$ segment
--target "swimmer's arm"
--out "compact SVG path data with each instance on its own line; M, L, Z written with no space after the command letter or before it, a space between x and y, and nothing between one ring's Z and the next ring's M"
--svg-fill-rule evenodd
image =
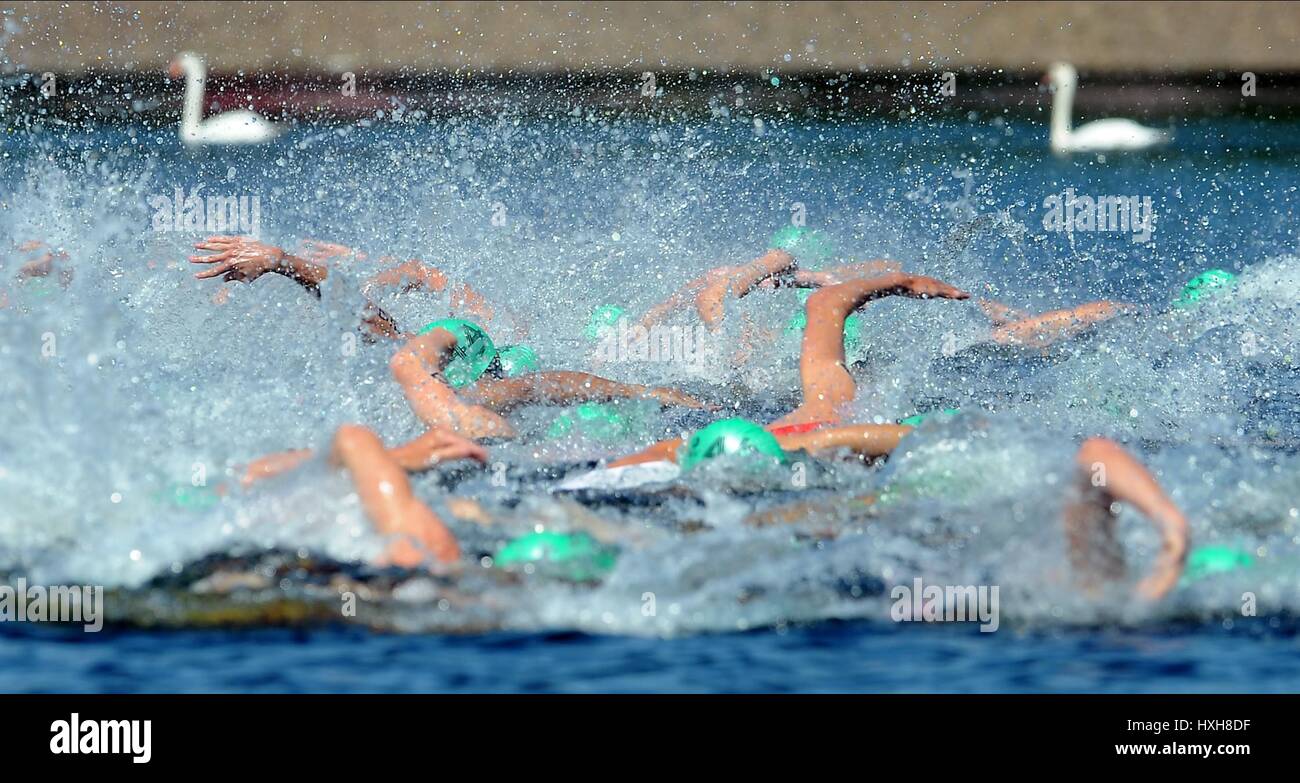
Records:
M299 466L311 458L313 452L309 449L298 449L265 456L249 463L241 480L241 484L246 487L258 481L280 475Z
M806 305L807 323L802 340L800 360L800 375L803 399L800 407L775 423L782 425L817 420L836 420L842 406L854 398L857 386L845 367L844 344L844 325L848 315L869 301L891 295L927 298L966 299L970 294L930 277L900 273L891 273L870 278L857 279L821 289L811 294Z
M1132 305L1102 300L1081 305L1073 308L1058 310L1004 324L994 329L993 338L995 342L1021 344L1042 347L1082 332L1092 325L1112 318L1135 309Z
M449 385L440 379L440 374L450 357L456 342L455 336L444 329L436 329L429 333L412 337L390 358L390 371L401 387L414 413L423 421L431 426L454 426L453 408L463 406Z
M605 402L620 399L648 398L657 400L663 404L702 409L710 406L678 390L667 387L653 387L618 382L587 373L568 371L542 371L494 381L485 385L480 394L479 400L496 410L506 410L526 404L547 404L558 405L589 402Z
M427 470L438 464L463 459L470 459L486 465L488 453L484 447L446 428L433 427L423 434L408 442L389 449L388 453L405 471L414 472Z
M281 248L246 237L218 236L194 244L195 249L213 251L212 256L193 255L189 257L191 263L213 265L208 269L196 274L197 279L221 278L227 281L251 282L266 273L272 272L292 279L304 288L319 297L319 287L329 275L327 267L287 253ZM368 302L361 320L371 334L390 337L400 336L393 319L378 306Z
M721 279L729 280L731 275L735 274L740 267L723 265L712 269L700 276L690 280L665 300L649 309L639 322L639 325L647 330L674 313L693 305L698 294L707 286Z
M441 373L450 357L456 342L456 337L445 329L436 329L431 332L410 338L390 359L390 370L416 416L432 427L445 427L463 436L475 438L512 435L512 429L504 419L480 405L468 404L460 400L453 389L441 379Z
M719 275L702 289L695 297L695 305L700 318L707 328L714 331L721 323L725 314L724 303L729 294L738 299L743 297L764 281L792 269L796 262L795 257L784 250L772 249L756 259L738 267L728 275Z
M786 451L804 450L813 454L846 449L862 456L873 458L887 455L893 451L901 440L913 428L905 425L888 425L859 424L829 428L805 433L796 433L778 436L778 441Z
M607 467L612 468L657 461L668 461L676 463L678 453L684 443L683 439L679 438L658 442L639 452L621 458L610 463Z
M1101 507L1098 511L1109 513L1114 501L1126 502L1133 506L1155 527L1161 538L1161 549L1149 574L1138 583L1137 592L1146 599L1157 600L1169 593L1181 577L1189 549L1189 528L1186 518L1164 491L1151 473L1118 444L1103 438L1090 438L1080 448L1076 456L1082 482L1096 490L1095 501ZM1070 536L1072 554L1077 560L1083 558L1079 548L1093 542L1082 541L1076 536Z
M331 463L346 469L350 475L363 507L379 533L392 538L381 561L405 567L414 567L425 561L424 552L431 554L440 562L451 563L459 559L460 549L456 538L441 518L414 495L405 471L385 448L381 440L372 431L357 425L344 425L336 434L329 458Z
M414 472L425 470L439 463L461 459L472 459L486 464L487 452L483 447L446 429L435 427L411 441L388 449L389 454L405 471ZM311 449L297 449L266 456L253 461L246 468L241 484L246 487L256 482L282 474L301 465L314 455Z
M395 287L405 291L421 289L436 293L444 291L450 281L445 273L433 266L412 259L408 261L377 273L366 280L363 286L366 290L376 287Z
M840 266L825 271L796 270L793 275L794 287L807 288L817 288L834 285L858 278L868 278L902 271L902 265L895 261L881 259Z
M435 293L449 290L451 315L455 317L465 317L484 322L492 322L497 312L484 295L467 283L452 283L447 274L438 268L415 259L403 263L375 274L364 283L363 290L368 291L375 287L396 287L405 292L420 289Z

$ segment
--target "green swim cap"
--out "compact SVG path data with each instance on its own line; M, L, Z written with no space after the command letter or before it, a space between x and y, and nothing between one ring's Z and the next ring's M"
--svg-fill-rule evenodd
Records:
M213 488L205 486L194 486L188 483L175 483L155 493L151 497L156 504L163 505L168 505L187 510L205 510L219 504L220 498Z
M820 231L792 225L788 225L774 233L768 241L768 248L784 250L795 256L806 266L814 262L824 261L834 253L833 245L828 237Z
M855 352L861 345L861 320L857 314L851 314L845 318L844 329L844 346L846 355ZM782 335L789 335L798 334L801 338L803 332L807 325L806 306L788 320ZM805 303L812 293L806 289L801 289L799 293L800 300Z
M1210 269L1192 278L1184 287L1173 303L1173 307L1180 309L1185 309L1200 303L1203 299L1216 296L1235 285L1236 277L1233 273L1220 269Z
M1232 547L1220 546L1204 546L1193 549L1188 558L1184 576L1186 581L1195 581L1215 574L1226 573L1250 568L1255 562L1254 557L1246 551Z
M596 308L592 313L584 333L587 339L593 341L601 339L603 330L615 327L626 311L617 305L603 305Z
M742 418L732 418L715 422L695 432L686 445L680 460L682 470L688 470L706 460L724 454L756 454L768 456L782 463L786 462L787 456L774 435L756 423Z
M457 338L452 357L443 370L443 374L449 384L455 388L460 388L478 380L490 365L497 352L493 342L481 328L472 322L462 319L448 318L432 322L424 327L418 334L423 335L439 328L449 331Z
M937 416L952 416L959 413L961 409L955 408L946 408L944 409L915 414L899 420L899 424L915 427L919 426L930 418Z
M543 531L528 534L515 538L500 549L494 557L495 564L502 567L522 567L532 563L536 571L549 576L582 582L596 581L608 574L616 565L618 548L602 544L585 532L566 533Z
M24 288L32 296L36 298L43 298L48 296L56 290L55 284L47 277L42 277L28 278L25 283Z
M600 440L621 440L631 432L631 424L628 418L611 405L599 403L584 403L562 414L553 421L545 435L549 438L559 438L567 436L576 429L584 435Z
M509 345L498 348L496 357L501 367L503 374L507 377L513 377L524 374L538 371L540 366L536 353L525 345Z

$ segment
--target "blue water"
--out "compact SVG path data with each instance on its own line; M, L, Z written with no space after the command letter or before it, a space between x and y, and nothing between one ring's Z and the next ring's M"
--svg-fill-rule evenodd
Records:
M1201 692L1224 693L1294 692L1300 685L1300 642L1294 633L1278 633L1264 621L1223 626L1170 629L1154 633L1106 629L1084 632L980 634L970 629L834 623L764 632L699 636L667 640L574 634L490 634L479 636L380 635L358 630L126 633L106 632L98 639L49 632L0 634L0 690L11 692L457 693L740 692L942 692L965 693L1010 692Z
M941 498L903 507L823 547L736 527L741 514L782 498L719 499L716 485L698 484L715 530L686 537L672 527L703 513L687 503L595 505L603 520L652 534L648 547L626 553L614 578L588 593L541 584L467 586L494 607L492 614L445 612L418 590L378 626L405 630L106 631L98 636L0 626L0 691L1291 691L1300 689L1300 650L1291 618L1300 612L1300 391L1295 208L1300 187L1300 126L1234 118L1183 122L1167 151L1111 159L1050 157L1043 122L1016 118L835 123L735 118L686 123L606 122L576 114L565 120L497 119L297 129L265 149L186 155L169 129L45 127L2 137L0 236L65 247L78 274L66 295L26 300L27 314L0 309L7 342L1 357L0 504L0 571L134 589L170 608L176 595L146 584L203 556L242 544L304 548L344 562L365 557L366 545L327 527L357 514L321 470L202 510L161 507L150 499L200 466L226 480L248 459L283 448L322 445L341 422L365 421L391 441L420 431L385 375L388 346L361 346L356 361L338 361L338 337L351 329L357 269L332 277L320 304L279 279L236 288L222 307L178 265L194 235L152 232L147 198L202 183L210 192L261 195L264 238L288 246L307 236L434 262L543 325L531 338L550 366L589 370L575 337L591 307L611 300L642 308L705 267L750 258L796 203L854 259L886 256L1019 308L1050 308L1106 296L1141 305L1137 319L1109 325L1049 360L939 356L945 331L973 346L984 323L967 306L885 301L862 315L869 371L860 380L859 415L886 421L939 403L987 411L996 440L969 464L1013 484L1025 464L1054 471L1071 443L1094 433L1116 437L1140 453L1191 519L1195 539L1242 546L1259 556L1259 569L1183 588L1161 606L1134 611L1121 596L1085 607L1047 573L1059 558L1050 487L1022 487L1020 501ZM1002 583L1004 622L998 633L888 622L888 599L871 585L916 575L946 584ZM701 397L770 413L787 404L795 376L793 355L690 374L669 366L603 368L620 380L680 384ZM528 471L628 451L580 442L541 450L527 442L493 450L522 475L502 489L473 477L458 487L517 524L569 514ZM1114 234L1045 233L1042 200L1069 187L1086 194L1152 196L1158 221L1150 244ZM875 492L884 477L914 476L949 441L978 443L963 424L923 431L885 472L837 466L826 479L826 494ZM1191 325L1163 311L1182 281L1209 265L1244 273L1239 294ZM441 301L391 297L381 300L407 328L439 315ZM1150 534L1123 517L1123 541L1137 563L1152 554ZM649 589L679 609L644 623L639 597ZM756 320L785 318L773 299L742 303ZM31 349L52 332L62 353L47 363ZM1238 616L1243 592L1259 594L1259 617ZM665 431L695 419L669 410L655 423ZM445 490L431 479L416 486L429 503ZM281 590L302 600L307 588L290 580ZM503 227L490 222L498 204L511 216ZM148 624L139 608L120 620Z

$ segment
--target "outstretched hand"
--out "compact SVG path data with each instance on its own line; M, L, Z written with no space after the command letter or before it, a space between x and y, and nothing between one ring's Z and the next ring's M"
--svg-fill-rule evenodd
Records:
M287 256L282 249L249 237L213 236L195 244L195 249L213 251L213 255L193 255L189 257L191 263L213 265L210 269L198 273L194 276L199 279L207 279L222 276L224 280L250 282L264 274L282 268Z
M916 275L904 275L900 291L901 295L918 298L942 298L963 300L969 298L970 294L951 285L931 277Z
M486 448L443 427L433 427L423 435L413 441L389 450L405 470L422 470L439 463L464 459L470 459L486 465L488 456Z

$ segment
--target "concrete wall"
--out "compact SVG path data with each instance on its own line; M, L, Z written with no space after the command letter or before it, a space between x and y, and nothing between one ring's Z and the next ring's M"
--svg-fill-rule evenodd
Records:
M788 70L881 68L925 70L962 64L1036 70L1052 60L1069 59L1085 70L1203 71L1216 68L1263 71L1300 70L1300 4L1280 2L902 2L898 3L516 2L409 3L405 2L245 3L207 2L19 2L0 5L4 71L73 73L89 68L153 70L164 66L175 52L188 49L204 54L214 69L374 70L470 68L500 70L707 68L759 70L770 66Z

